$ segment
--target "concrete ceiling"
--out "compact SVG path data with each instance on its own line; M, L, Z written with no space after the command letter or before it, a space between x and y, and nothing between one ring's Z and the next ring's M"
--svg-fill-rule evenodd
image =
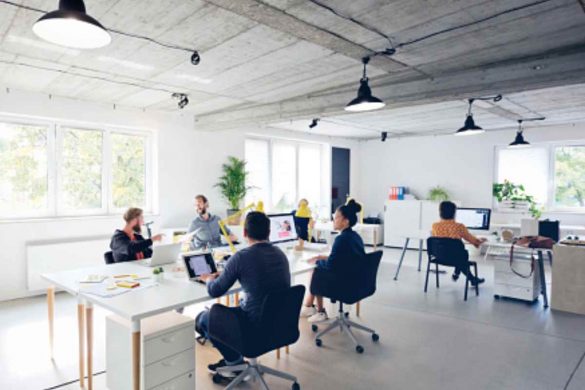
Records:
M468 105L467 100L457 100L416 106L397 108L392 107L377 111L327 117L320 120L317 127L312 129L308 127L310 120L295 120L272 123L273 127L311 134L329 135L360 139L369 139L380 138L381 132L387 132L389 138L428 135L452 134L462 126L467 113ZM585 122L585 84L534 90L506 95L497 103L492 102L476 101L473 106L473 117L477 124L488 131L493 131L516 128L518 119L525 118L545 117L545 121L531 122L525 126L532 127L571 123Z
M398 117L405 117L395 131L414 131L416 126L408 123L408 109L401 114L400 108L432 103L430 107L451 112L457 118L465 108L464 99L472 95L501 92L522 99L518 92L585 83L585 13L581 0L364 0L360 1L306 0L85 0L88 12L108 28L148 37L168 44L197 49L203 58L198 66L191 65L188 52L163 47L147 41L114 33L112 44L104 48L90 51L65 49L40 41L30 29L40 13L0 3L0 86L87 100L155 110L177 111L177 106L169 91L189 93L190 103L184 110L195 114L199 127L209 129L231 128L246 124L266 124L330 116L332 121L374 130ZM339 117L345 104L354 97L361 72L360 57L391 46L398 47L396 55L374 57L367 69L375 95L389 102L390 110L374 114ZM57 8L57 0L33 0L20 3L47 11ZM541 99L535 98L533 110L545 110ZM409 43L428 35L432 36L419 42ZM521 112L514 105L511 115Z

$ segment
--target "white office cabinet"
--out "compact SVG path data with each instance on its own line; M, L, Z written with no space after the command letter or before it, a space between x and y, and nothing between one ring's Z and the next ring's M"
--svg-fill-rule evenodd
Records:
M141 321L141 389L146 390L193 390L195 383L194 320L175 312L168 312L159 315L147 318ZM123 390L132 388L131 363L128 357L128 353L131 349L131 336L130 323L121 317L111 315L106 318L106 358L107 386L109 390Z
M359 234L363 241L365 245L376 246L382 244L383 240L383 226L379 224L355 224L354 230Z
M531 275L532 266L530 258L523 255L515 256L513 264L513 269L522 275L530 275L530 278L524 278L513 272L510 263L508 254L502 254L494 257L494 297L505 297L528 301L532 302L538 298L540 290L540 276L538 266L534 262L534 270Z

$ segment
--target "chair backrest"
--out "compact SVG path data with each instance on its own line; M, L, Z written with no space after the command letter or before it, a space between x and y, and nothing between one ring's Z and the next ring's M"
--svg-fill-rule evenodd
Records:
M376 290L377 280L377 274L381 260L383 255L383 251L375 251L367 254L366 255L362 272L363 272L361 280L363 284L362 285L362 294L364 295L362 299L374 294Z
M265 297L263 305L260 323L265 335L267 338L266 343L273 349L292 344L298 340L300 334L298 326L300 313L302 302L305 292L305 287L302 285L297 285L286 289L271 293Z
M337 284L337 286L331 286L332 289L330 298L337 299L348 304L352 304L373 295L376 290L377 274L382 257L384 251L375 251L366 254L360 261L360 265L355 267L355 271L348 277L343 277Z
M115 262L112 250L104 253L104 259L106 264L111 264L115 263Z
M427 250L429 258L429 261L447 266L455 266L460 264L460 260L465 254L465 248L461 239L457 239L436 237L429 237L427 240Z

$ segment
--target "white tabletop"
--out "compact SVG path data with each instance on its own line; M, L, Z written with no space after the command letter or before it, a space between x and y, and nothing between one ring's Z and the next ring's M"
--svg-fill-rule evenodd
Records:
M80 296L87 301L97 305L131 321L140 319L185 306L210 300L206 286L201 284L189 281L186 274L180 275L170 271L176 264L166 265L165 280L155 286L134 291L112 297L102 297L80 291L79 281L92 274L110 276L128 274L136 274L140 276L152 275L152 268L141 265L134 262L126 262L67 271L45 274L41 276L56 286L65 290L71 294ZM313 269L315 265L307 263L308 259L320 253L326 253L329 248L323 244L323 251L295 251L291 249L287 249L292 243L280 246L288 257L292 276L308 272ZM240 286L234 286L229 292L235 292L239 290Z

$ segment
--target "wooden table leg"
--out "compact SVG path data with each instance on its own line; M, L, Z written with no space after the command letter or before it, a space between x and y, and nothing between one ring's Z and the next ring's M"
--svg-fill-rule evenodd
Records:
M235 295L235 306L239 306L240 301L239 292L236 292Z
M287 354L291 353L290 352L290 351L288 344L285 348L286 355Z
M55 286L49 286L47 290L47 302L48 314L49 350L50 358L53 359L54 355L53 356L54 347L53 349L54 341L54 310L55 290Z
M141 335L140 330L140 321L132 321L132 366L133 390L140 390L140 353L141 355L140 347L141 349L140 342Z
M87 356L87 390L93 390L93 306L90 302L86 302L85 308L86 332Z
M229 294L225 296L225 305L229 307L230 305L230 296Z
M83 302L79 299L77 308L78 324L78 344L79 356L79 383L81 388L85 388L85 374L84 370L85 364L85 326L84 320L85 316L85 308Z
M280 348L279 347L276 351L276 358L279 359L280 359L280 354L281 356L280 352Z
M357 302L356 305L356 316L359 317L360 315L360 303L362 302Z

